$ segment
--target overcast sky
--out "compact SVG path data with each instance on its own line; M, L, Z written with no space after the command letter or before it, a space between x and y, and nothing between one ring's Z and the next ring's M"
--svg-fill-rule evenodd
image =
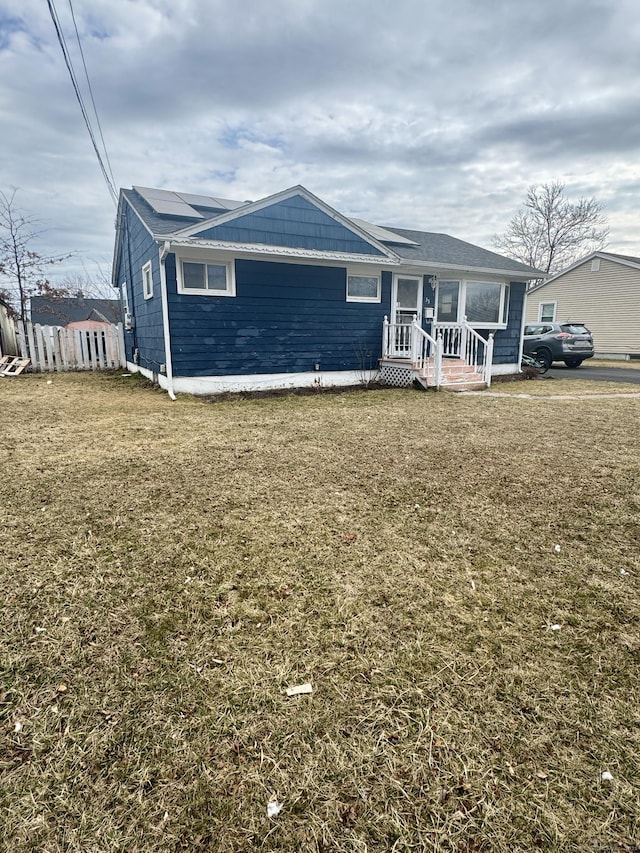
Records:
M504 231L531 184L559 179L566 182L569 197L594 196L605 205L610 231L609 250L640 256L640 2L634 0L247 0L73 0L73 8L116 186L145 185L252 201L299 183L342 212L382 224L445 232L489 248L493 234ZM82 118L45 0L0 0L0 190L18 187L17 203L47 225L39 250L78 253L59 273L111 266L115 212ZM68 0L54 2L86 102L91 107Z

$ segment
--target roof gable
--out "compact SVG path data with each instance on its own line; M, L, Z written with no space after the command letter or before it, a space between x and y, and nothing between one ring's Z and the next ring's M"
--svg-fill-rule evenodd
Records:
M395 257L394 253L362 228L330 207L300 185L257 202L247 203L240 208L215 217L206 223L199 223L180 230L175 236L180 238L189 237L200 240L209 240L259 245L279 246L285 248L362 254L381 257Z
M601 259L635 269L640 270L640 258L636 257L601 251L595 251L586 256L579 259L571 265L562 270L538 285L531 289L531 293L536 292L546 286L554 282L563 276L596 259Z

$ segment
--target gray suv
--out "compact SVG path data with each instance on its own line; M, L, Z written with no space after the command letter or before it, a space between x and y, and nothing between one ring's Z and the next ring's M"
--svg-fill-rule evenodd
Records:
M585 359L592 358L594 354L593 338L589 329L581 323L570 323L540 322L525 325L523 350L526 354L534 356L549 367L555 361L563 361L567 367L574 368L578 367Z

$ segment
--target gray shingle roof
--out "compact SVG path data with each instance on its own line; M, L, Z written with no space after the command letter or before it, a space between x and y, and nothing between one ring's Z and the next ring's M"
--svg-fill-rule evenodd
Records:
M418 245L414 247L403 244L388 244L397 255L408 261L426 262L434 265L443 264L473 269L488 269L522 275L527 278L544 276L544 274L526 265L475 245L442 233L423 232L392 227L382 226L387 230L414 241ZM123 194L138 213L149 229L155 236L162 237L169 236L193 223L202 223L204 220L190 219L168 215L159 215L133 190L122 190ZM218 215L208 208L201 211L207 218ZM228 213L228 210L221 210L219 214Z
M419 246L413 247L405 244L393 246L394 251L403 259L433 263L434 265L447 264L476 268L502 270L506 272L520 273L529 276L538 272L527 265L443 233L424 232L385 226L386 229L414 241Z

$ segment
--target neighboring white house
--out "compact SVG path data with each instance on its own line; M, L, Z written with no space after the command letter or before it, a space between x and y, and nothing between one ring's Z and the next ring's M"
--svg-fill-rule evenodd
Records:
M596 356L618 359L640 359L640 258L599 251L593 253L528 291L525 323L572 321L585 324L593 333Z

